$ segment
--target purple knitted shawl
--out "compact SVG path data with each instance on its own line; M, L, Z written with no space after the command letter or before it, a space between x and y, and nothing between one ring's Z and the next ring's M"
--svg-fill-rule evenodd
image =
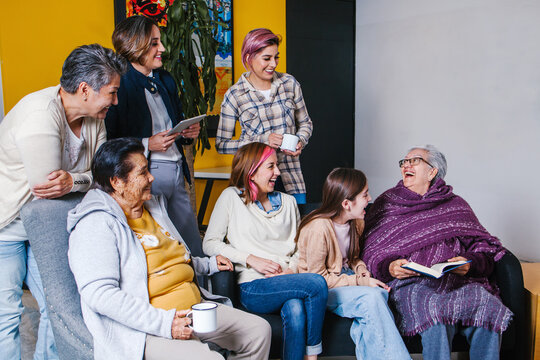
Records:
M499 333L505 330L512 315L497 296L497 289L487 278L488 274L472 276L461 276L448 273L439 279L422 276L402 280L394 279L389 272L389 264L396 259L404 258L428 266L444 261L455 256L462 256L480 262L486 256L496 261L501 259L505 251L498 239L490 235L481 225L470 207L463 199L452 192L452 188L441 179L437 179L427 193L422 196L404 187L402 181L378 197L367 213L363 259L374 277L388 282L392 289L390 299L397 311L397 326L404 335L411 336L423 331L437 323L484 327Z

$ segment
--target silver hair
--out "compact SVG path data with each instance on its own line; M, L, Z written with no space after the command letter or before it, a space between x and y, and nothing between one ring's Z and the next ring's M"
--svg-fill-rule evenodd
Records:
M71 52L65 61L62 68L62 74L60 80L60 84L65 91L72 94L76 93L80 83L85 82L95 91L99 91L104 86L110 83L115 75L122 76L127 70L127 62L123 57L117 54L111 49L105 48L98 44L92 44L78 47Z
M434 146L429 144L427 145L419 146L415 146L409 149L408 153L409 152L416 149L424 150L428 153L428 157L426 160L434 167L438 169L438 171L435 177L432 181L433 182L438 178L444 179L447 172L447 162L444 154Z

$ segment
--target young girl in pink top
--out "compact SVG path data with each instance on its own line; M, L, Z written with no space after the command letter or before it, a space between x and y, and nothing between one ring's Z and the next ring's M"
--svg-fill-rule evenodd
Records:
M389 287L371 276L360 256L362 248L360 240L364 225L365 208L370 200L366 177L361 171L347 168L336 168L328 176L323 187L322 207L308 214L302 221L297 232L298 247L300 254L298 266L299 272L318 273L326 279L329 290L328 294L327 309L340 316L354 319L350 334L356 346L356 355L358 359L411 359L397 329L391 312L387 304Z

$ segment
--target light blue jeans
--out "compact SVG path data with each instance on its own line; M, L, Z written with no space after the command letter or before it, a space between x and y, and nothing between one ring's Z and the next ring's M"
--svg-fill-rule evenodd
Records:
M487 329L479 327L471 327L437 324L420 333L423 347L422 353L424 360L450 360L451 346L455 334L459 332L465 336L470 345L469 356L470 359L476 359L495 360L499 359L500 342L500 335Z
M387 304L388 292L378 287L360 286L346 286L329 289L327 309L342 317L354 319L350 331L350 335L356 346L356 359L370 360L375 359L387 360L398 359L411 359L408 351L396 327L393 316Z
M280 312L283 324L283 343L282 360L302 360L305 355L316 355L322 353L322 329L327 298L327 285L325 279L317 274L303 273L301 274L290 274L255 280L240 284L240 300L243 306L251 312L267 314Z
M22 286L25 281L40 307L40 321L38 331L38 336L34 356L35 360L47 360L58 359L53 333L47 313L43 288L35 259L28 243L26 233L20 219L16 219L7 226L0 230L0 263L2 267L0 271L0 360L19 360L21 356L21 348L19 330L21 315L23 311L22 298L23 291Z

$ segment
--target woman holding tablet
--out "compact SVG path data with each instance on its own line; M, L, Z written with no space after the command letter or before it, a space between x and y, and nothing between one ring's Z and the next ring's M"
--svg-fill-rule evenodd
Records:
M184 118L176 84L171 74L162 69L161 55L165 50L160 40L160 30L155 22L143 16L133 16L124 20L117 25L113 33L112 41L116 51L130 62L128 71L122 78L118 96L118 105L111 108L106 118L107 135L109 139L123 137L136 137L141 139L145 147L151 173L155 178L151 192L156 195L163 195L167 201L167 211L173 223L182 237L187 242L194 256L202 256L201 242L196 219L188 195L184 187L184 178L191 184L189 171L181 144L189 144L199 135L200 125L197 123L178 133L169 134L170 130Z
M298 204L304 204L306 200L306 189L300 165L299 155L311 136L313 126L305 105L300 84L293 76L275 71L279 61L278 45L281 39L269 29L260 28L252 30L246 36L241 49L242 62L249 71L241 75L240 79L225 94L221 109L221 115L216 138L216 148L221 153L233 154L243 145L253 142L262 142L277 150L279 168L286 193L294 196ZM286 150L285 137L293 138L298 141L295 147ZM232 140L236 122L240 122L241 132L239 140Z

